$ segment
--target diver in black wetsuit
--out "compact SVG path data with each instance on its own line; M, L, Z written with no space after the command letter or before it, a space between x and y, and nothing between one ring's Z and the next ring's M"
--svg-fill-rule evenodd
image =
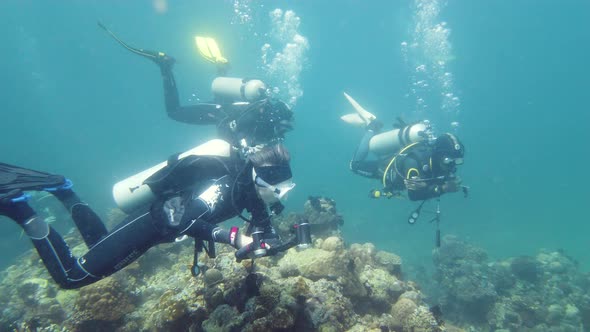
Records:
M218 82L222 82L224 92L216 96L216 100L210 103L202 103L184 106L180 104L178 91L172 69L175 63L174 58L162 52L152 51L131 47L120 39L100 22L97 22L99 26L112 36L118 43L131 52L151 60L159 66L162 77L166 111L169 117L177 121L190 124L207 125L217 125L219 137L236 147L251 146L273 142L284 138L284 134L292 129L293 113L287 104L281 101L268 96L266 86L261 81L221 77ZM228 63L217 63L219 75L224 76ZM232 91L229 96L228 89Z
M378 160L367 160L370 139L377 134L383 126L375 120L368 124L366 133L360 143L350 164L350 169L357 174L367 177L381 179L383 186L383 190L372 190L368 196L375 198L396 196L407 189L408 197L411 201L424 200L438 197L445 193L456 192L463 189L466 194L467 187L461 186L461 179L455 175L458 165L463 164L464 146L453 134L447 133L440 135L432 142L424 140L403 146L394 155Z
M173 162L148 178L145 182L158 197L156 201L134 212L109 233L100 219L86 203L82 202L72 189L71 182L60 176L21 168L0 163L0 213L16 221L30 238L52 277L63 288L69 289L78 288L93 283L127 266L152 247L161 243L171 242L180 237L189 236L195 239L229 244L237 248L236 257L243 258L249 253L263 255L272 250L271 246L280 243L270 220L269 207L272 213L279 213L282 208L280 200L295 185L291 182L290 157L288 152L281 144L263 147L244 159L236 154L226 157L199 156L191 155ZM53 194L69 211L89 250L79 258L73 256L68 246L56 231L36 214L28 204L26 190L44 190ZM239 216L250 222L252 238L241 235L237 227L225 230L215 225L235 216ZM240 214L245 208L251 215L251 219L247 219Z

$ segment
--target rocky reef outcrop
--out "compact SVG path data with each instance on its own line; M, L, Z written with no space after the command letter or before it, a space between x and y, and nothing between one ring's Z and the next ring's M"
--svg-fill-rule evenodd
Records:
M293 213L275 220L284 237L292 235L293 225L304 220L312 224L313 247L303 250L291 249L277 256L236 262L233 248L219 245L216 258L200 257L203 273L195 279L189 269L193 255L193 243L165 244L152 249L137 261L109 278L77 290L60 290L50 278L35 252L28 252L19 260L19 264L11 267L1 273L0 290L0 331L413 331L431 332L444 330L441 323L424 302L424 296L415 284L402 278L402 262L400 256L379 250L372 243L346 245L339 231L344 219L336 211L335 202L325 197L312 197L306 202L302 213ZM78 238L71 236L66 240L71 243L81 243ZM83 245L79 245L76 251L84 251Z
M438 301L442 308L446 318L470 330L485 331L577 332L590 330L590 274L579 271L577 262L561 251L542 250L535 256L522 256L496 261L489 261L486 252L482 249L460 240L454 236L448 236L443 239L442 246L434 252L435 274L436 285L439 292Z

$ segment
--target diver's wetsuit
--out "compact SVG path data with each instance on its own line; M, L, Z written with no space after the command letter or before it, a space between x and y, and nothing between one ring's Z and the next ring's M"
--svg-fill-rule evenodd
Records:
M161 52L132 47L119 38L99 21L98 26L105 31L122 46L133 54L139 55L152 61L158 65L162 76L166 111L169 117L177 121L190 124L207 125L217 125L219 138L228 141L232 146L241 147L244 139L247 145L252 146L269 143L278 140L283 139L286 132L292 129L291 123L293 114L290 109L284 102L270 98L263 93L260 100L243 103L236 103L236 100L215 100L214 102L183 106L180 104L178 91L172 69L175 62L174 58ZM226 76L227 64L218 64L218 75Z
M245 162L236 157L227 158L190 156L182 159L172 167L166 167L146 181L154 184L153 191L163 197L150 206L131 214L111 231L107 233L106 229L98 217L86 204L82 203L71 189L55 191L54 194L72 214L73 218L89 249L86 254L78 258L73 256L68 246L58 232L43 221L37 220L34 211L23 201L8 204L0 202L0 213L13 219L23 227L29 236L52 277L63 288L70 289L77 288L93 283L121 269L134 261L150 248L160 243L171 242L180 236L187 235L201 240L228 243L232 242L228 233L214 225L235 216L241 211L245 209L252 214L252 225L262 227L270 227L269 215L265 203L257 196L251 176L251 166L246 166Z
M404 181L409 179L426 182L426 185L416 190L408 190L408 198L413 201L418 200L424 200L440 196L443 193L441 189L444 182L455 172L455 168L451 168L445 172L437 168L437 164L432 162L433 148L423 141L408 148L404 153L377 160L366 160L369 151L369 142L376 132L372 130L367 130L360 143L350 163L350 169L357 174L370 178L383 179L384 172L387 172L385 179L385 191L392 193L398 193L406 189ZM392 162L389 168L387 166Z

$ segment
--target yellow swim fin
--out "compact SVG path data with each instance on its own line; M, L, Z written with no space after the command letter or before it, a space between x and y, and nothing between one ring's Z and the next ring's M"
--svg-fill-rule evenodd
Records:
M215 39L209 37L195 36L195 41L200 54L204 58L208 61L217 64L227 64L228 60L224 57L222 55L218 45Z

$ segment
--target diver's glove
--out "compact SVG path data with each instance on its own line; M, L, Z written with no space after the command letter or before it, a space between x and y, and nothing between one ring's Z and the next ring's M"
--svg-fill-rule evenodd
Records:
M452 178L447 180L442 184L441 188L443 193L454 192L456 192L462 189L461 185L462 181L460 177L454 177Z
M268 255L268 250L274 246L279 246L281 243L280 237L272 225L269 224L261 227L259 226L249 227L248 233L251 234L251 238L247 238L250 242L246 244L246 240L241 243L241 247L235 254L237 261L250 257L262 257Z
M422 190L428 186L428 183L422 179L415 177L412 178L404 180L404 184L408 191L417 191Z
M238 227L232 226L229 230L223 229L220 227L216 227L212 232L212 237L214 242L229 244L236 249L240 249L246 246L252 242L252 237L246 235L242 233Z

